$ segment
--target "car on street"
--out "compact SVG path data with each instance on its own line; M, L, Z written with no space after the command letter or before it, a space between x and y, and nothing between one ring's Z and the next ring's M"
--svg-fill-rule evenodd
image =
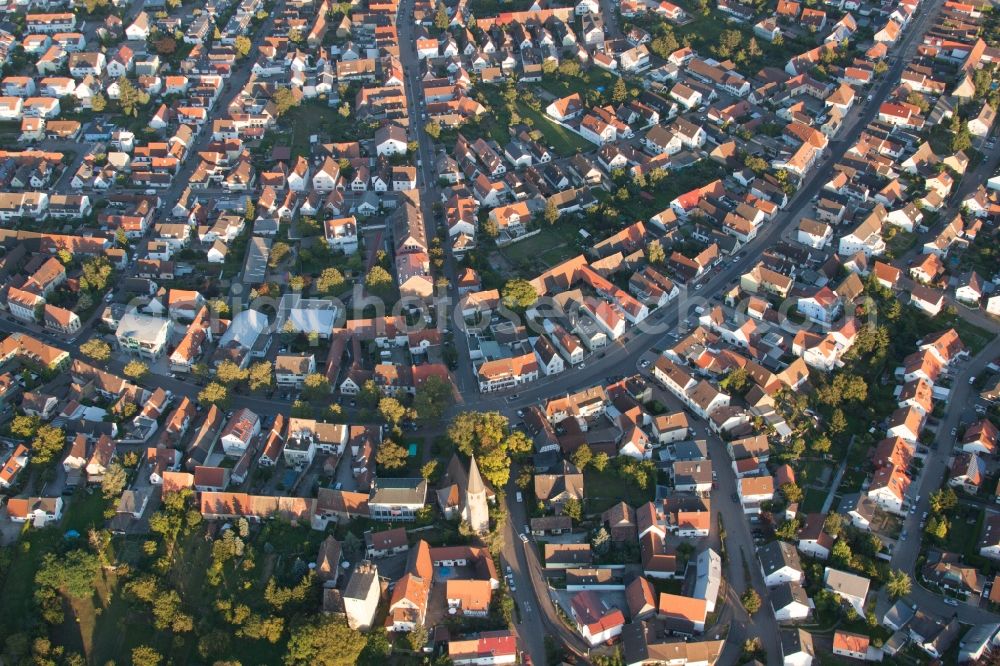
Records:
M521 540L525 543L528 543L528 539L526 535L522 533L522 534L519 535Z
M957 607L959 604L957 600L949 597L947 597L943 600L945 604L950 606Z
M640 363L640 367L645 368L649 366L651 362L647 359L645 359Z
M971 376L969 379L969 384L972 385L973 385L976 379L976 376Z
M901 541L905 541L908 535L908 531L904 529L900 535L900 539Z
M739 502L739 498L738 494L734 492L733 494L732 492L731 498L734 503L738 503Z
M956 436L957 432L957 428L953 427L951 430L951 435L952 437Z

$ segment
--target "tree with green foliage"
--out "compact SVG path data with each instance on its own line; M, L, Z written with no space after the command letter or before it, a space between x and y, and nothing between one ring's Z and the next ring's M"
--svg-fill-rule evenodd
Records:
M779 539L787 541L797 541L799 531L801 528L801 520L797 517L787 520L786 520L775 530L775 534Z
M294 418L310 419L314 417L315 413L312 404L309 402L301 399L293 401L291 408L291 416Z
M94 592L94 581L100 570L100 564L97 556L86 550L78 548L61 555L50 553L44 555L41 565L35 575L35 585L42 587L46 587L59 591L76 600L90 599Z
M136 382L142 381L149 373L149 367L145 362L135 359L128 362L123 369L123 374L130 379Z
M741 597L741 603L749 615L754 615L761 607L762 603L759 594L752 588L748 588Z
M392 280L391 276L386 269L379 265L375 265L369 271L365 279L365 283L366 287L372 290L384 289L392 284Z
M65 434L63 429L49 424L44 424L39 427L32 442L31 449L30 463L40 467L45 467L57 460L65 446Z
M797 484L790 482L781 485L780 490L781 492L789 503L797 503L802 501L803 497L803 492Z
M828 423L829 432L835 435L839 434L845 431L848 425L845 414L841 409L837 408L832 413Z
M422 385L417 388L413 401L413 407L419 420L426 422L438 421L455 400L454 386L450 382L437 376L433 375L426 379Z
M447 30L450 24L450 19L445 4L439 0L436 4L434 22L434 26L439 30Z
M582 471L589 464L593 458L593 453L591 447L587 444L583 442L570 456L571 461L576 467Z
M831 550L831 555L832 561L843 567L849 567L853 559L853 553L850 544L846 538L840 537L835 543Z
M591 467L598 472L603 472L609 463L610 458L606 452L599 452L591 459Z
M646 257L648 262L652 264L663 264L666 259L665 251L659 239L654 239L647 244L646 249Z
M273 384L273 364L269 361L262 361L251 364L247 370L247 377L248 385L251 391L258 391L270 389Z
M272 245L268 259L268 264L272 269L278 267L284 260L288 258L291 253L291 247L287 242L279 241Z
M580 521L582 517L582 505L580 501L574 498L570 498L565 501L562 506L562 514L567 516L576 522Z
M231 387L236 384L246 382L249 375L249 370L240 367L237 363L227 359L220 362L216 367L216 381L220 382L228 387Z
M832 444L829 438L825 435L820 434L811 440L810 447L812 450L818 453L828 453Z
M376 454L376 461L379 466L388 470L393 470L400 469L406 466L408 457L408 453L407 449L389 439L384 439L380 445Z
M483 412L467 411L456 415L449 426L447 432L449 438L455 445L457 449L467 456L475 455L482 475L493 487L498 488L505 486L509 478L512 455L525 455L533 450L532 442L523 431L510 429L507 418L498 412Z
M103 113L107 107L107 98L102 93L98 92L90 98L91 110L96 113Z
M421 477L430 482L436 480L438 474L439 462L437 459L431 459L421 467Z
M405 417L408 409L400 403L395 397L384 397L379 400L378 410L383 419L393 426L397 426Z
M102 493L105 499L111 500L119 498L124 490L128 481L126 469L121 463L114 461L107 468L102 478L101 483Z
M967 123L962 123L958 131L953 134L950 146L952 152L967 151L972 147L973 139L971 132L969 131Z
M655 467L651 460L638 460L629 456L618 456L614 461L615 469L617 474L640 489L644 490L650 487L652 478L655 478Z
M97 292L103 292L109 287L110 279L113 272L113 268L106 257L100 256L85 260L81 266L82 272L79 282L81 289Z
M720 382L720 387L725 391L729 391L737 393L741 393L749 388L750 378L745 368L741 367L736 367L725 376Z
M234 39L233 48L235 50L238 59L243 59L248 55L252 47L252 43L248 36L240 35Z
M621 76L618 76L612 88L611 97L612 102L616 104L621 104L628 100L629 95L627 87L624 80Z
M932 492L929 499L931 511L937 514L942 514L952 510L958 505L958 497L954 490L950 487Z
M318 373L311 373L306 376L303 381L303 395L312 399L318 399L329 395L331 391L331 384L324 374Z
M272 96L272 100L275 105L275 111L279 117L285 115L286 113L300 104L300 98L288 87L278 87Z
M426 134L436 141L440 138L442 128L439 122L435 119L431 119L426 123L424 127Z
M163 656L151 646L141 645L132 649L131 654L132 666L160 666L163 661Z
M897 569L889 572L889 576L886 587L891 599L898 599L909 594L912 588L912 581L909 575L901 570Z
M94 361L101 363L105 363L110 359L112 351L110 345L98 338L92 338L79 346L79 350L83 355Z
M845 519L841 514L835 513L829 513L824 520L823 531L835 538L841 534L845 523Z
M12 421L10 429L12 435L24 439L30 439L35 437L42 423L40 417L32 415L16 415Z
M150 97L149 93L137 87L123 76L117 80L119 91L118 104L124 115L132 117L138 117L139 108L149 103Z
M580 76L580 63L571 58L566 58L561 61L558 68L560 75L567 78L574 78Z
M680 46L672 30L668 27L664 32L651 40L650 45L650 50L656 55L662 59L666 60L671 54L677 50Z
M207 306L210 312L217 317L228 318L231 316L231 310L229 304L222 298L217 297L209 300Z
M553 198L550 198L546 203L542 216L543 219L547 224L552 225L560 218L560 212Z
M327 295L336 293L343 289L345 284L345 280L343 275L338 269L331 267L324 268L316 282L316 289L321 293Z
M198 393L198 401L204 405L214 405L221 408L228 404L229 398L229 391L226 386L218 382L210 382Z
M538 294L534 286L526 280L520 278L516 278L508 281L503 287L502 292L502 299L504 304L508 309L515 310L521 310L526 309L533 305L538 299Z

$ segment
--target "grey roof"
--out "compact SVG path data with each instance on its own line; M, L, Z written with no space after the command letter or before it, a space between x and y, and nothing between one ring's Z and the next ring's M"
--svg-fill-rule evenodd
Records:
M921 610L917 610L908 627L909 632L914 638L918 638L923 642L931 641L945 627L944 619Z
M802 569L798 553L794 546L782 541L776 541L766 544L758 550L758 554L765 576L775 572L786 566L790 567L801 572Z
M343 594L343 598L362 599L366 598L368 592L371 587L373 579L378 577L377 567L373 562L365 560L357 564L351 575Z
M424 504L426 500L427 482L421 478L379 478L375 483L375 488L370 499L369 504L401 505L406 504Z
M915 614L915 609L902 600L898 600L883 616L882 624L900 629L907 625Z
M772 606L775 611L785 608L795 602L808 606L810 600L804 588L798 583L783 583L770 590L769 596Z
M707 548L697 555L696 566L697 575L692 595L696 598L705 599L714 604L718 596L722 575L722 565L720 555L710 548Z
M169 324L169 319L143 314L133 310L122 316L116 331L116 335L121 338L123 337L146 341L158 338Z
M811 656L815 656L811 634L802 629L788 629L780 631L780 638L783 657L787 657L798 653L803 652Z
M244 348L252 348L259 335L268 327L268 318L266 314L253 309L249 309L240 312L233 316L231 323L219 340L219 347L225 347L232 341Z
M675 460L680 461L706 460L708 456L707 449L707 442L704 440L696 440L694 441L683 441L673 444L673 456Z
M850 573L827 567L824 573L824 582L827 587L836 592L864 599L867 597L870 585L870 579Z
M989 624L974 625L962 638L960 645L961 652L976 652L996 635L1000 628L1000 623L993 623ZM966 661L961 656L959 661Z

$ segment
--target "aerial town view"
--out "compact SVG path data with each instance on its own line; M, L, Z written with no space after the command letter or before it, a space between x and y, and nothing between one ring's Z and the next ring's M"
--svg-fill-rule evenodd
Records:
M488 666L505 664L624 666L820 666L855 664L1000 664L1000 0L11 0L0 25L0 666Z

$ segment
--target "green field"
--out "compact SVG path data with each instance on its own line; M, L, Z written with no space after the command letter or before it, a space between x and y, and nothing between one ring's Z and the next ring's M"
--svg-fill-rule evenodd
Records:
M602 472L598 472L590 467L586 469L584 475L584 484L586 495L586 513L600 513L622 500L634 507L641 505L654 499L656 489L651 486L646 489L640 489L635 484L626 482L609 467Z
M311 150L310 139L311 135L317 135L320 143L355 141L368 139L374 136L374 125L359 123L353 116L343 117L337 109L319 101L308 101L288 111L281 121L282 127L291 127L290 145L293 157L309 155Z
M579 152L594 150L597 146L583 138L574 132L554 122L541 112L532 109L522 102L517 102L517 110L523 119L531 119L534 128L541 132L546 143L561 156L569 156Z
M562 222L558 222L553 226L543 227L538 234L500 249L501 253L513 264L530 263L535 269L544 269L558 264L581 253L577 242L581 237L576 226Z

